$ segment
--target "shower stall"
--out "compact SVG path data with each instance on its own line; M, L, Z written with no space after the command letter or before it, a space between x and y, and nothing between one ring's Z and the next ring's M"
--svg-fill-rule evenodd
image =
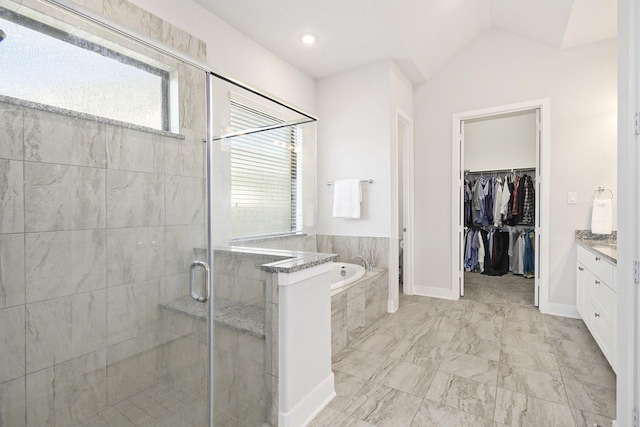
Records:
M252 89L211 72L205 67L206 46L192 36L127 2L84 2L88 12L68 1L0 0L0 28L5 36L0 45L0 364L0 426L260 426L277 423L278 373L274 362L274 312L268 292L271 276L262 265L289 257L292 251L315 251L316 178L315 119ZM162 49L159 40L175 49ZM98 18L108 15L110 26Z

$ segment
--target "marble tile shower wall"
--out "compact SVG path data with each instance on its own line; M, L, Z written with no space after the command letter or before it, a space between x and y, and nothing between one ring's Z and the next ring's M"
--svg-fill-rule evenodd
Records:
M27 425L69 425L159 381L179 358L177 338L163 327L159 302L187 293L187 271L195 245L204 245L205 220L202 134L185 130L186 139L124 127L105 121L89 119L1 102L0 111L0 325L0 424L16 426Z
M206 346L182 336L159 309L159 303L187 293L188 271L194 248L204 246L204 135L205 123L203 74L180 64L174 64L179 88L179 119L175 126L182 138L119 123L0 97L0 326L0 426L66 426L89 417L139 391L164 381L188 388L204 389L201 373L206 367ZM73 0L98 13L205 62L206 44L125 0ZM33 0L20 0L20 4L67 22L68 16ZM123 39L116 44L136 49L136 45ZM86 26L77 20L70 20L71 25ZM96 30L100 35L111 37L109 33Z
M372 262L373 266L388 270L389 243L389 238L377 237L355 236L316 235L317 247L317 251L324 253L334 253L339 255L339 261L345 262L349 262L350 258L358 255L363 256Z

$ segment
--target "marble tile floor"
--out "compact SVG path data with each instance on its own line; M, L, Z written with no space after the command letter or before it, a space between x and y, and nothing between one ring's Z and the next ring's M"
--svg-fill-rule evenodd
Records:
M146 389L102 410L90 418L74 424L73 427L205 427L207 414L206 401L189 394L167 384L160 384Z
M610 426L615 416L615 375L582 321L541 314L533 305L533 282L517 277L503 281L511 285L500 288L498 278L483 279L473 276L467 283L466 296L457 302L416 296L402 296L398 312L387 315L365 330L357 339L333 358L333 365L337 395L311 423L311 427L487 426L492 427L515 426L591 427L595 425ZM516 279L523 280L532 289L518 289Z

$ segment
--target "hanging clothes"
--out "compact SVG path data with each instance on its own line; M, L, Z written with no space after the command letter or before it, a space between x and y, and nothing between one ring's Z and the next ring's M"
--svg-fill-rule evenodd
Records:
M535 258L533 246L533 242L535 241L535 235L533 231L524 231L524 242L523 271L523 276L526 278L535 278Z
M529 224L535 224L535 191L532 178L525 174L525 188L523 204L522 219L522 223Z
M511 264L512 262L512 274L523 275L524 271L524 258L525 244L522 232L517 232L512 253Z
M501 276L509 272L509 258L508 254L509 248L509 233L502 231L492 231L489 245L490 249L490 256L488 261L485 254L485 259L484 274L492 276Z
M502 216L501 212L502 206L502 197L503 185L501 179L497 178L494 183L494 200L493 219L493 223L496 228L502 225Z

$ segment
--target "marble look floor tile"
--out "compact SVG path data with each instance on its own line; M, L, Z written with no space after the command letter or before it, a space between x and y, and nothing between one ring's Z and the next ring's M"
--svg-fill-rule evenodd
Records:
M439 370L448 373L492 385L496 386L498 374L498 362L466 354L461 354L448 352L445 356L440 365Z
M545 319L546 315L542 314L537 308L533 307L528 308L522 307L508 307L505 311L505 320L523 320L540 323L546 323Z
M566 340L578 343L589 344L595 341L581 319L568 319L558 320L554 315L548 319L548 329L551 337L558 339Z
M394 317L386 317L388 318L383 318L369 327L361 333L360 337L363 338L369 335L376 334L381 334L395 338L401 339L412 336L416 333L416 329L421 326L413 322L405 323L401 321L403 319L397 319Z
M573 416L569 406L559 404L531 396L526 395L508 390L498 388L497 392L494 419L497 423L508 426L527 427L550 426L563 426L572 427L574 424Z
M525 320L505 319L503 331L506 332L523 332L531 334L537 335L550 336L546 325L544 322L537 321Z
M517 366L538 371L547 373L555 377L560 377L561 373L555 354L534 348L523 349L521 348L504 345L502 347L501 362L509 366Z
M449 351L462 354L466 354L483 358L496 361L500 360L500 345L495 342L482 339L473 331L469 329L463 329L456 334L452 340L449 347Z
M470 318L469 322L466 328L474 332L479 338L490 341L499 342L502 340L504 318L501 316L495 316L488 318L484 315L480 315L476 314Z
M452 339L457 330L448 328L444 330L438 329L434 329L424 332L420 332L413 337L404 339L398 342L396 346L389 356L398 359L409 361L411 363L422 365L428 367L435 361L440 361L446 352Z
M380 384L370 383L362 388L355 399L352 405L348 408L346 412L355 417L378 427L396 427L409 426L420 406L422 399L404 392L387 387Z
M367 382L365 379L339 371L335 371L334 376L334 384L336 395L329 403L328 406L338 411L343 411L352 404L354 397Z
M565 358L563 361L563 365L560 369L564 378L570 378L587 384L591 384L615 390L616 388L616 376L612 369L608 366L598 364L571 358Z
M328 406L327 408L323 409L318 416L307 425L310 427L375 427L373 425L344 413L338 411Z
M462 426L485 427L491 427L492 423L489 419L483 418L473 414L425 399L421 405L410 427L441 427Z
M511 366L501 363L498 378L498 387L504 388L513 391L556 402L563 405L568 405L568 401L564 386L561 377L553 376L546 373L516 366Z
M458 301L461 303L465 310L469 315L478 314L484 314L490 316L505 316L508 311L509 307L505 305L501 304L483 302L474 300L462 299Z
M564 359L569 358L577 359L599 364L609 366L609 363L597 344L594 342L586 344L560 339L556 339L554 345L555 352L558 357L558 361L560 365L564 365Z
M532 349L538 349L552 354L554 350L553 341L551 338L525 332L505 331L503 334L503 338L502 342L503 344L527 350Z
M384 356L366 352L350 348L346 348L336 355L333 360L333 369L347 373L368 380L386 360Z
M85 427L109 427L105 420L103 420L100 416L96 415L86 420L82 420L82 426Z
M385 356L387 356L393 352L399 340L393 337L378 333L367 335L349 344L350 347L360 350Z
M426 394L432 379L436 372L435 368L429 369L392 358L388 358L373 376L371 381L423 398Z
M600 426L611 426L613 421L611 418L598 415L585 411L573 408L572 411L576 425L578 427L594 427L595 425Z
M484 418L492 419L495 404L496 390L495 385L491 385L479 382L458 376L442 372L438 372L435 376L425 398L429 400L471 413Z
M614 419L616 415L616 391L611 389L590 384L585 384L581 382L567 378L564 381L568 397L572 408L589 412L598 415Z

